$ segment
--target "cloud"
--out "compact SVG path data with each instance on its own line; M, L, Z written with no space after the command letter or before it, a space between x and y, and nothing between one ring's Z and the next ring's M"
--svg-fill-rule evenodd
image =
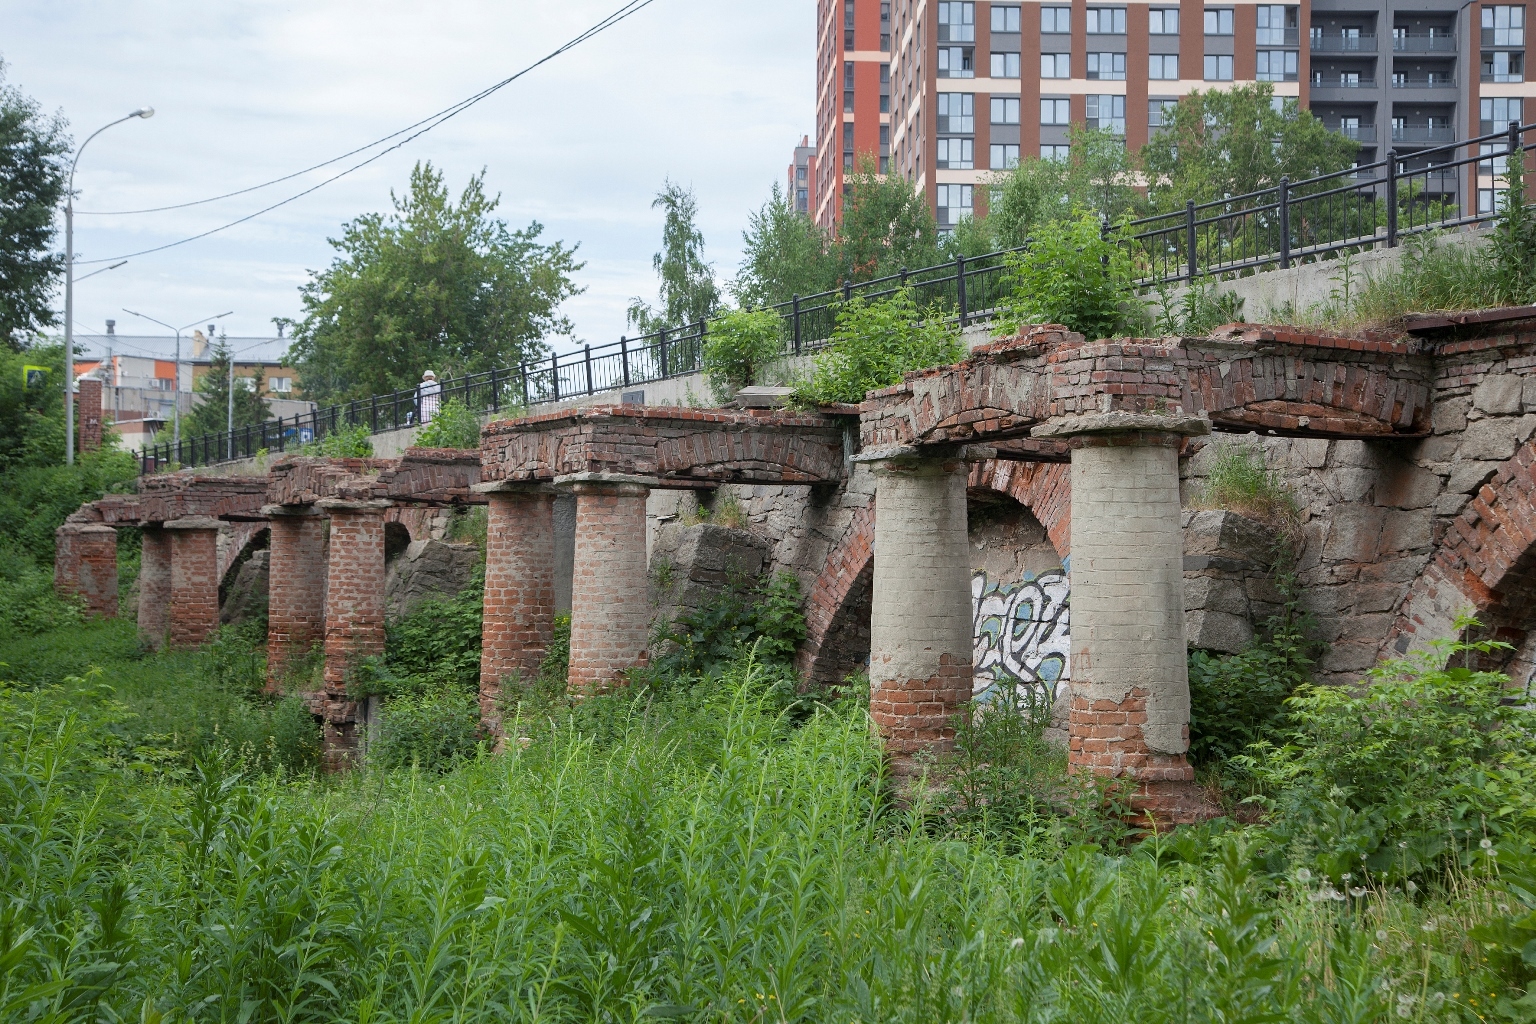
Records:
M538 70L423 138L309 197L209 239L136 260L76 287L76 322L97 329L126 305L174 323L232 307L230 334L263 333L272 317L298 314L297 284L332 258L326 239L360 213L387 209L390 189L403 187L414 161L431 159L455 189L483 167L510 224L544 223L546 238L581 243L586 292L567 305L580 337L595 344L617 339L629 297L655 293L651 257L659 245L661 217L649 201L668 176L695 187L710 257L725 277L735 270L747 215L784 175L794 143L813 128L814 6L810 0L658 0L633 18ZM617 0L460 0L425 5L418 0L327 0L230 5L178 0L109 0L55 5L0 0L8 81L69 118L76 140L141 103L156 106L156 118L119 125L90 144L77 177L80 211L168 205L247 186L338 154L457 102L543 55L617 7ZM326 171L218 204L137 217L76 216L76 246L82 260L106 258L176 240L244 215L318 181Z

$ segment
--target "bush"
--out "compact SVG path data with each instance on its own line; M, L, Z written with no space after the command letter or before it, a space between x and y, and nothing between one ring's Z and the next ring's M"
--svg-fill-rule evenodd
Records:
M1189 757L1198 766L1217 766L1241 754L1252 744L1273 739L1284 715L1284 702L1310 677L1312 644L1305 637L1301 619L1296 615L1294 605L1289 605L1285 614L1269 623L1269 634L1239 654L1222 656L1198 650L1189 654L1189 684L1191 704Z
M138 474L138 463L131 454L113 449L102 449L81 455L74 466L19 467L0 474L0 546L9 546L29 554L41 565L51 565L54 557L56 529L83 504L96 500L108 493L130 492Z
M710 325L702 355L702 365L717 403L730 402L743 387L764 383L767 368L785 355L781 317L770 309L748 310L730 310Z
M900 383L906 372L957 362L965 356L957 330L947 322L945 311L934 305L920 312L910 289L904 289L888 299L870 302L856 296L841 307L829 346L816 355L811 376L796 386L795 402L804 405L862 402L867 392Z
M446 448L476 450L480 447L481 427L477 416L458 398L450 398L442 403L438 411L429 422L418 431L413 440L413 446L427 448Z
M473 694L446 688L427 693L394 697L387 702L376 737L368 746L367 760L380 768L417 767L437 771L449 770L462 761L475 756L481 741L479 703Z
M1140 328L1146 313L1129 296L1131 276L1129 259L1120 247L1101 237L1098 221L1086 215L1071 223L1043 225L1026 251L1007 255L1007 282L1012 289L994 325L1005 334L1029 324L1061 324L1092 339L1112 336L1123 328Z
M51 571L41 568L28 557L8 548L0 548L0 632L13 637L33 636L60 627L79 623L83 619L80 601L64 600L57 596Z
M332 458L367 458L373 456L374 451L368 427L362 424L328 433L316 440L303 444L299 449L299 454Z

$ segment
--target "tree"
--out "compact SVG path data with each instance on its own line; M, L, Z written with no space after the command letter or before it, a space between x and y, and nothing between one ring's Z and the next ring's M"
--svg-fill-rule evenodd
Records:
M1088 129L1075 126L1070 130L1067 160L1028 158L991 184L988 217L994 239L999 247L1019 247L1044 226L1064 224L1084 212L1116 221L1132 213L1138 201L1134 179L1135 165L1122 137L1106 129Z
M653 256L653 266L660 280L659 296L660 308L655 310L638 297L632 299L627 315L628 323L645 335L664 329L673 329L705 319L716 311L720 297L711 265L704 260L704 237L696 226L697 202L691 190L667 180L651 206L665 210L662 250Z
M789 301L797 294L804 296L836 288L838 276L827 233L807 216L794 210L779 185L775 183L770 197L758 211L749 214L749 227L743 232L744 254L740 271L730 287L738 303L744 308L772 305Z
M1277 104L1270 83L1257 83L1228 90L1189 93L1165 117L1165 124L1142 149L1141 160L1153 208L1164 211L1181 208L1189 199L1199 203L1276 186L1282 175L1296 181L1349 168L1357 153L1359 144L1329 129L1308 111L1300 109L1295 100L1286 99Z
M881 175L873 158L865 156L853 175L847 176L842 221L834 249L838 274L846 280L860 281L896 273L903 267L912 269L937 264L942 258L938 244L936 224L926 200L910 183L896 175Z
M500 200L484 193L484 172L471 178L455 205L440 174L428 163L414 167L407 196L391 195L393 214L367 214L345 225L341 239L329 240L341 254L327 270L314 272L300 294L306 315L296 324L289 358L302 375L306 396L317 401L339 401L414 387L428 368L445 377L535 361L547 352L544 335L572 333L570 319L558 314L560 303L581 291L570 278L585 265L575 260L575 247L539 242L543 227L536 222L517 232L492 215Z
M5 64L0 60L0 338L14 351L21 351L22 337L58 323L51 301L52 290L64 267L64 255L51 251L56 234L54 216L67 188L67 157L72 147L62 116L43 117L37 102L5 82Z
M210 351L210 371L196 381L194 392L203 396L203 400L182 423L183 436L222 432L228 428L230 409L230 363L233 355L225 339L219 339ZM262 396L263 372L259 366L253 375L242 375L237 371L234 380L233 422L236 427L261 423L269 417L267 402Z

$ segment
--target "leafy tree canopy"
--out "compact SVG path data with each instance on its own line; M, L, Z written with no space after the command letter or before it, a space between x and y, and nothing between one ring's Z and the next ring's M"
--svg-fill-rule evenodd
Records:
M1069 135L1069 157L1065 160L1029 158L994 181L990 189L989 216L982 222L990 227L994 248L1010 248L1022 245L1043 225L1068 222L1084 211L1118 220L1133 212L1139 200L1134 184L1135 159L1125 146L1124 139L1106 129L1086 129L1074 125Z
M5 82L5 63L0 60L0 339L19 352L23 337L59 322L51 303L51 293L64 267L64 256L51 250L56 235L54 212L64 198L67 185L67 158L72 145L62 116L43 117L37 102Z
M193 390L204 399L182 423L184 437L227 430L231 408L230 369L232 354L226 340L220 338L211 348L209 372L197 380ZM243 374L236 368L233 393L233 423L236 427L261 423L269 417L266 399L262 397L263 372L259 366L254 374Z
M557 311L564 300L580 292L571 277L585 265L575 259L575 246L538 241L543 229L537 221L516 232L492 215L500 200L484 192L484 172L471 178L455 205L440 173L428 163L414 167L407 196L391 195L393 214L367 214L345 225L342 237L330 242L342 254L324 271L314 272L300 293L306 315L296 325L289 357L299 371L307 397L320 401L338 401L413 387L427 368L442 377L535 361L547 351L544 335L572 333L572 323Z
M841 227L833 250L838 278L857 282L896 273L903 267L913 269L933 265L944 259L939 247L935 221L925 198L910 183L896 175L879 175L874 159L865 156L854 173L845 177L847 186Z
M632 299L627 315L628 323L644 334L694 323L713 315L719 306L720 297L712 266L704 260L704 237L696 225L697 202L691 190L668 180L651 205L665 211L662 250L653 256L653 266L660 280L659 307L655 309L638 297Z
M790 301L796 294L804 296L831 290L837 286L838 273L828 233L807 216L795 210L776 182L770 197L760 209L750 214L748 229L743 232L744 249L742 265L730 288L737 301L744 308L772 305Z

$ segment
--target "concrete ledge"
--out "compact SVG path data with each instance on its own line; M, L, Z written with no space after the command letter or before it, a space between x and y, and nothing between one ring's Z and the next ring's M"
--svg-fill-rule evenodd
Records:
M220 520L206 516L186 517L163 523L162 529L177 530L205 530L209 529L216 530L222 525Z
M615 473L589 472L582 472L559 476L554 479L553 485L558 488L571 488L583 485L643 488L648 490L660 487L662 482L658 477Z
M361 501L336 498L324 498L315 502L315 506L328 512L362 512L377 511L382 512L394 506L392 501L381 499L374 499Z
M1057 438L1088 434L1147 432L1171 433L1186 436L1201 436L1211 433L1211 422L1204 417L1187 415L1181 412L1168 414L1114 411L1108 412L1053 418L1033 427L1030 435L1037 438Z

